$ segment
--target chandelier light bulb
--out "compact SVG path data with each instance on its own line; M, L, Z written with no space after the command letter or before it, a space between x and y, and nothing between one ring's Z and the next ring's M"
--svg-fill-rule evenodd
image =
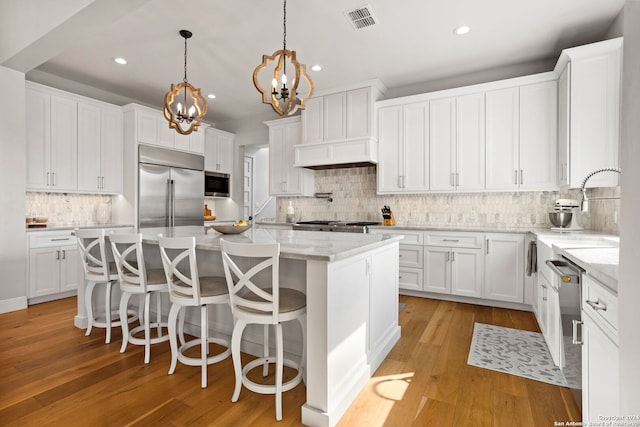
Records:
M196 108L193 106L192 105L189 109L188 113L190 117L193 117L196 111Z
M283 72L282 79L282 84L285 85L286 85L287 81L286 73L285 75Z

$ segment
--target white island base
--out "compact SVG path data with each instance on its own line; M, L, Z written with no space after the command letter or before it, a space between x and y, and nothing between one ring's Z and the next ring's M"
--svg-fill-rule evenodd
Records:
M307 294L306 402L302 407L302 422L307 426L330 427L337 423L400 337L400 328L398 324L398 265L399 237L364 234L313 232L254 228L240 235L222 235L202 227L185 227L142 229L146 257L155 268L154 260L159 260L157 249L157 235L172 236L195 236L198 252L198 263L201 275L223 275L219 238L245 242L281 242L281 286L297 288ZM210 310L210 328L213 335L229 337L233 326L230 308ZM242 351L258 356L262 354L261 328L257 328L243 336ZM285 325L285 352L300 354L301 332L293 325ZM76 326L86 327L86 314L82 289L79 293ZM187 314L185 330L191 333L198 331L198 316L193 312Z

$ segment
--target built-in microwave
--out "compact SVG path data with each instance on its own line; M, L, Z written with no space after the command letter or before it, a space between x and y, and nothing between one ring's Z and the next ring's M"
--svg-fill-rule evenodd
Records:
M205 171L204 188L204 196L211 197L230 197L230 175L225 173L211 172Z

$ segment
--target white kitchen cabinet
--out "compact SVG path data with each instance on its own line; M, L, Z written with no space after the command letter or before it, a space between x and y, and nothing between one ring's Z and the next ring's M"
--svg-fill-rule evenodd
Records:
M26 92L26 107L28 111L33 112L34 121L27 127L26 134L27 170L26 189L31 190L60 191L77 191L77 102L73 99L54 94L44 87L32 85L27 85Z
M482 298L483 260L483 254L482 250L483 238L481 234L469 233L427 232L425 236L424 259L424 291L442 293L461 296Z
M619 362L618 333L618 302L616 294L588 275L582 274L582 343L582 421L588 423L599 422L602 416L619 415Z
M484 93L475 93L429 101L429 142L430 151L429 156L430 190L476 190L485 188L485 130Z
M378 176L378 193L419 192L429 191L429 102L421 102L397 106L383 107L378 110L379 161L377 170Z
M486 190L534 189L547 189L556 187L557 115L557 82L551 81L494 90L486 92Z
M137 143L152 145L199 154L204 154L205 144L205 133L206 129L209 125L202 123L197 130L188 135L183 135L170 128L168 122L164 117L162 112L157 110L135 104L129 104L125 109L125 113L133 111L135 115L135 134Z
M536 315L540 329L544 336L548 335L547 334L548 314L548 296L550 285L544 276L538 273L536 278L537 296L537 308Z
M264 122L269 128L269 182L270 196L314 196L314 171L307 169L294 167L294 146L300 142L301 134L300 117L294 117Z
M397 236L402 234L403 238L400 242L399 249L399 272L398 283L400 289L419 291L423 291L423 281L424 261L423 232L418 230L397 229L385 228L373 228L368 231L372 234L377 234Z
M559 176L561 185L571 188L578 188L587 174L601 168L615 168L619 165L621 83L622 37L563 50L554 70L559 77ZM609 187L618 185L618 175L607 173L594 176L588 183L588 187Z
M485 244L484 285L483 298L524 304L524 234L498 233L485 233Z
M235 135L231 133L210 127L205 130L205 171L224 173L232 174L233 169L233 159L234 141Z
M42 297L76 290L81 279L79 274L80 262L76 240L69 230L62 232L34 232L29 234L29 250L28 277L29 289L28 294L29 298Z
M543 334L553 360L557 367L562 365L561 354L563 346L563 334L561 322L559 294L559 290L552 285L548 288L546 304L547 302L547 313L546 334Z
M120 109L111 109L95 104L79 102L78 110L78 190L90 192L122 193L123 189L123 117Z

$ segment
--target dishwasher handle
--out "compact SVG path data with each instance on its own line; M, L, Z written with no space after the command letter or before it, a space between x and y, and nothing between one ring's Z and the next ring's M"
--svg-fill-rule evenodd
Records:
M578 266L574 266L566 261L558 260L546 260L545 263L556 275L560 277L562 283L570 283L579 284L581 272Z

